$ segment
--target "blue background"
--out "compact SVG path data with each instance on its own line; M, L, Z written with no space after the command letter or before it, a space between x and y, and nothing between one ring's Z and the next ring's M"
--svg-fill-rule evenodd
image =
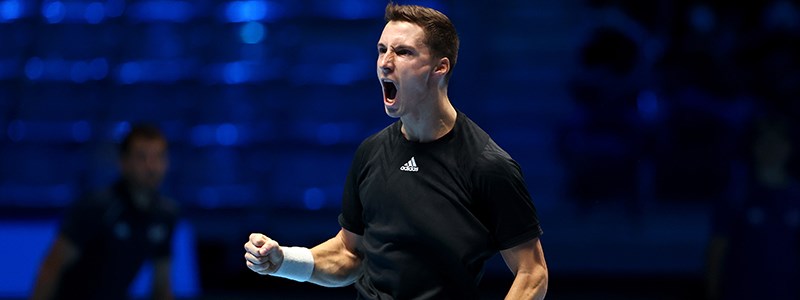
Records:
M355 0L245 1L189 1L155 0L60 1L0 0L0 266L0 297L25 298L64 208L83 192L104 187L116 178L116 143L133 124L145 122L160 125L170 140L171 169L163 189L182 204L184 220L176 245L176 293L183 298L232 298L256 295L298 295L352 298L353 288L331 290L258 276L244 267L242 246L250 232L265 232L284 244L315 245L336 233L342 183L358 142L394 121L383 114L381 90L375 76L376 43L382 29L384 1ZM741 141L744 124L757 112L770 107L796 117L800 78L797 54L800 25L797 1L767 1L735 5L720 1L643 1L581 0L553 1L432 1L400 2L433 6L449 15L459 31L462 44L449 93L454 105L473 119L520 163L546 233L542 239L551 274L550 296L555 299L609 298L682 299L702 296L706 245L710 234L712 201L726 190L731 171L743 158L731 149ZM500 296L510 284L511 274L496 257L488 264L483 284L488 295ZM138 295L148 288L138 284L133 289Z

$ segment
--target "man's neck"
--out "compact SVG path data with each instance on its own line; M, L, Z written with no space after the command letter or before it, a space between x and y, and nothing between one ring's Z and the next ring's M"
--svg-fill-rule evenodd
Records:
M132 203L137 209L143 210L149 207L153 201L152 197L156 194L156 190L139 186L129 181L126 182L128 191L130 195Z
M401 130L405 138L410 141L423 143L435 141L442 137L451 131L455 124L457 116L457 112L450 102L446 95L432 102L430 107L421 108L411 114L401 117L402 122L402 126Z

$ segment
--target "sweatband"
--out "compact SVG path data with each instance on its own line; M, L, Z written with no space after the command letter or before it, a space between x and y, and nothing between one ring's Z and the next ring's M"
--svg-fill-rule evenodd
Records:
M281 246L284 256L283 262L278 270L270 275L289 279L301 282L307 281L311 278L314 268L314 259L310 249L303 247L285 247Z

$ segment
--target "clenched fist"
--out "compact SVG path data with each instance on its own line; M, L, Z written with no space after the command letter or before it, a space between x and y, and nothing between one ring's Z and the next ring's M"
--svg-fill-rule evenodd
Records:
M252 233L249 237L249 241L244 244L246 252L244 256L245 258L247 267L258 274L265 275L274 273L279 269L284 259L284 253L277 242L262 234L258 233Z

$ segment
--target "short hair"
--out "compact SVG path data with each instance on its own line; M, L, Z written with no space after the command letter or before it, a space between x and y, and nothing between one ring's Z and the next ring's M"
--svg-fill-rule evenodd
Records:
M132 142L136 139L151 140L159 140L164 142L165 146L168 144L166 139L160 129L155 126L147 124L142 124L140 125L135 125L123 139L120 144L120 156L123 157L129 154L131 149Z
M424 42L430 48L433 55L437 58L447 57L450 61L450 69L446 75L446 83L452 75L452 71L456 64L459 46L459 40L456 29L448 17L439 11L434 9L415 5L400 5L390 2L386 5L385 14L385 18L386 22L395 21L404 21L421 26L425 35Z

